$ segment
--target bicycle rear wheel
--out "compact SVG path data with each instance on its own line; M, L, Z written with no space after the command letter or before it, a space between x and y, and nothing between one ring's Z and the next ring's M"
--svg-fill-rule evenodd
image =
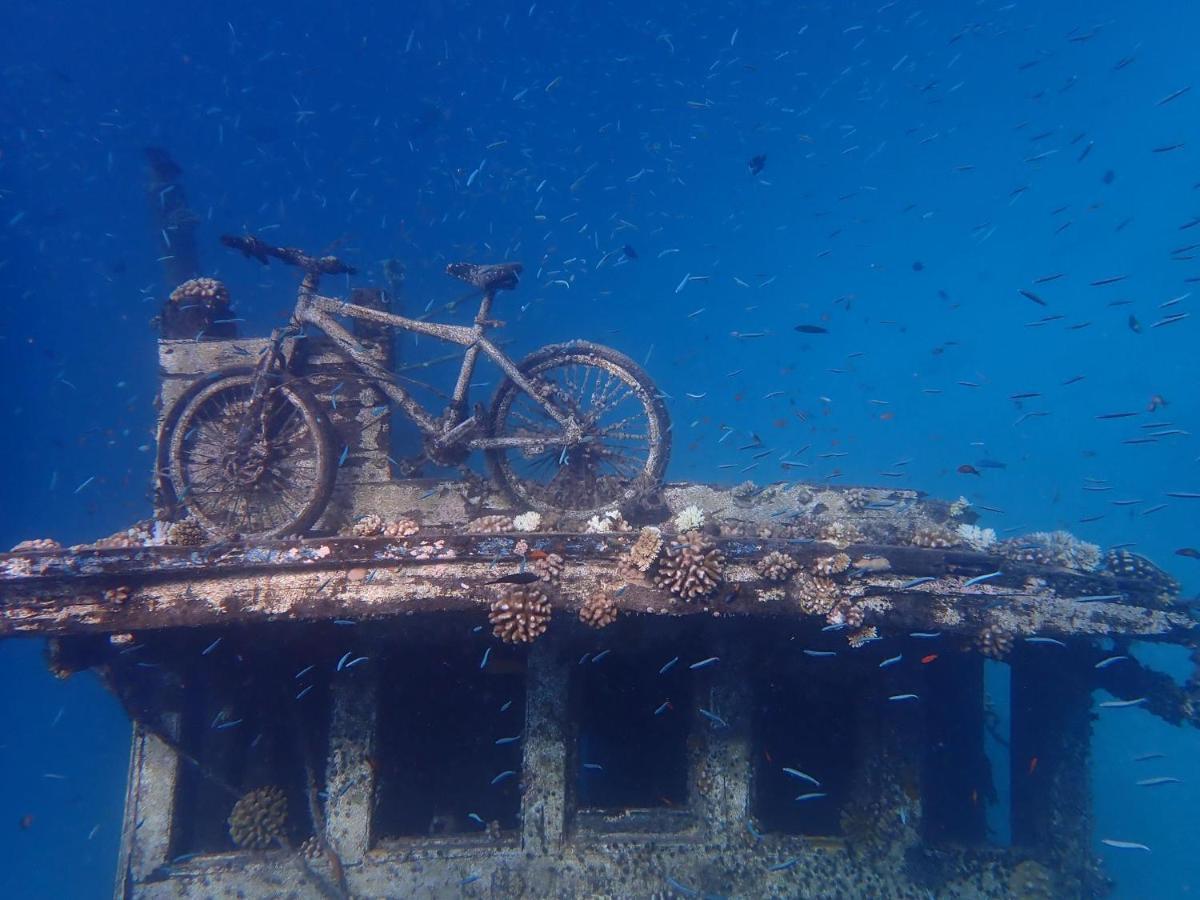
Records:
M612 508L654 490L662 481L670 451L670 426L666 408L656 387L639 365L620 352L598 345L580 341L542 348L519 364L520 372L533 383L544 399L563 413L574 417L583 427L583 440L568 444L561 427L536 400L506 378L493 401L490 425L492 437L539 438L534 448L500 448L487 450L487 458L493 478L517 499L536 509L590 513Z
M326 418L314 400L296 383L277 384L269 390L255 422L248 419L254 380L252 372L233 372L201 385L181 398L165 440L170 486L175 499L208 531L216 535L260 539L302 534L318 519L328 501L336 473Z

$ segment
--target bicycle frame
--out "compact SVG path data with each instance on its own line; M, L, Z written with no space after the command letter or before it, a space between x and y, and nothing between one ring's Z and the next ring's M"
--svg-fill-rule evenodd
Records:
M479 423L477 415L463 417L472 376L481 352L493 361L507 377L545 410L548 415L564 429L563 445L581 440L582 428L572 417L564 415L538 395L532 383L524 377L513 362L485 336L494 297L494 292L486 292L472 327L420 321L316 294L316 278L311 274L304 277L294 314L294 322L312 325L324 332L334 344L384 391L438 447L447 447L463 442L470 450L506 448L544 449L546 438L502 437L467 437ZM401 386L395 383L391 372L378 366L351 333L335 320L335 316L348 317L428 336L467 348L447 411L452 414L440 420L432 415Z

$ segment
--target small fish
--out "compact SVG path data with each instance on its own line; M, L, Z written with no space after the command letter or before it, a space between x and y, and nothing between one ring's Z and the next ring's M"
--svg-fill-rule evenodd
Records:
M347 651L341 658L338 662L336 667L336 671L342 671L344 668L347 662L352 656L352 651Z
M922 665L928 665L932 663L938 659L939 655L935 653L929 654L923 657L920 661Z
M1120 661L1129 659L1129 657L1124 655L1117 655L1108 657L1098 662L1094 666L1095 669L1104 669Z
M780 863L774 864L767 869L772 872L786 870L791 868L798 864L800 860L796 857Z
M591 661L593 663L599 662L611 653L611 649L605 649L599 653L594 656Z
M482 670L487 666L492 648L486 648L478 668Z
M491 785L495 785L515 775L516 774L515 770L504 770L493 778L490 783Z
M829 334L828 329L820 326L808 324L802 324L794 326L795 331L806 334Z
M654 711L654 715L657 716L672 708L670 701L665 701Z
M486 822L476 813L472 812L468 813L468 817L480 825L486 827Z
M834 657L837 655L836 651L821 651L807 649L803 650L804 655L811 657L820 658Z
M936 581L937 579L931 576L925 576L912 579L901 585L899 589L904 590L920 585Z
M785 767L781 770L790 776L807 781L817 787L821 787L822 785L817 779L810 775L794 768Z
M1165 758L1166 754L1159 752L1150 752L1136 755L1133 760L1139 762Z
M981 472L973 466L969 464L963 464L957 467L957 472L961 474L968 474L977 476L981 476Z
M1169 784L1178 784L1183 783L1181 779L1171 776L1161 776L1138 780L1134 785L1148 787Z
M1101 841L1105 845L1119 849L1123 849L1140 850L1150 852L1150 848L1146 845L1141 843L1106 838Z
M472 874L461 879L459 883L460 886L466 886L480 880L482 876L476 874Z
M749 172L752 176L757 176L763 171L767 157L764 153L751 157L747 164Z
M919 696L914 693L907 693L905 694L898 694L889 696L888 700L893 702L898 701L918 700Z
M1033 636L1024 638L1025 643L1035 644L1052 645L1063 647L1067 646L1063 641L1048 637Z
M340 455L338 462L338 468L342 467L346 461L348 457L350 449L347 444Z
M494 745L501 746L507 745L518 742L522 739L520 735L515 736L507 737L497 739L494 741Z
M941 636L941 632L913 632L908 635L913 638L928 639L933 639Z
M603 766L599 764L595 763L588 763L586 762L581 765L585 769L595 771L603 771Z
M669 661L660 668L658 672L659 675L663 675L669 670L678 662L679 658L680 657L676 656Z
M998 570L987 574L976 576L964 582L963 586L964 588L973 586L983 582L1004 575L1002 571Z
M728 723L723 718L711 711L699 707L698 710L703 716L711 721L719 727L728 727Z
M216 649L221 642L223 638L218 637L202 651L202 656L206 656Z
M1200 559L1200 550L1190 547L1176 549L1175 554L1184 557L1196 559Z
M886 668L901 662L903 658L902 653L886 659L879 663L878 668Z
M1036 294L1031 291L1023 289L1019 289L1019 294L1041 306L1047 306L1046 301L1041 298Z
M821 792L808 792L797 796L794 801L808 801L823 798L828 796L827 793Z
M719 657L714 656L689 665L688 669L695 670L708 667L715 664L719 661ZM663 670L660 670L661 675Z
M489 585L494 584L502 584L525 585L533 583L539 580L539 576L533 572L517 572L484 583Z
M1099 705L1100 708L1124 708L1138 706L1145 703L1148 699L1143 697L1129 700L1117 700L1101 702Z

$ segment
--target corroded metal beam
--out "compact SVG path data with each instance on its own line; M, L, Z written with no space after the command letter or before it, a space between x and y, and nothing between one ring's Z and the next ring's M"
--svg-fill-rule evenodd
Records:
M621 611L641 614L803 617L802 608L788 591L757 593L772 586L761 579L754 564L768 552L784 550L803 566L836 552L832 545L768 539L727 538L715 540L726 560L724 589L703 602L685 603L640 578L631 582L619 562L635 539L634 534L421 534L408 539L342 537L195 548L149 547L0 555L0 633L54 635L349 618L361 619L484 608L502 589L493 580L519 569L518 542L565 558L561 582L548 590L554 608L574 611L595 591L609 591ZM882 630L930 628L971 635L990 625L1013 635L1084 636L1126 635L1165 640L1181 638L1195 623L1184 613L1136 604L1145 585L1109 574L1088 574L1002 560L990 555L966 551L864 544L845 548L851 558L887 558L890 568L884 572L861 572L853 580L870 612L868 621ZM976 585L966 584L971 578L1003 567L1006 575ZM1126 602L1080 602L1072 597L1126 595ZM936 579L908 590L901 587L919 576Z

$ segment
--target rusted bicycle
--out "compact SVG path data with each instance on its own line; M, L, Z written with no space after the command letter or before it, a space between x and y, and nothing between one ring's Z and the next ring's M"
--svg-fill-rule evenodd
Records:
M330 497L338 467L328 419L306 381L303 364L305 339L315 329L322 332L360 378L373 384L422 432L425 456L437 465L459 465L474 451L484 451L492 479L517 501L534 509L589 514L637 499L661 484L670 449L670 423L660 393L639 365L614 349L580 340L543 347L516 364L488 338L495 295L517 287L522 266L516 262L496 265L450 264L446 272L478 289L483 297L472 326L459 326L403 317L316 293L322 276L355 271L333 256L314 257L293 248L273 247L254 237L222 237L222 242L265 264L275 258L304 271L288 327L276 329L256 366L219 370L198 381L171 407L159 435L158 486L163 503L178 515L187 512L212 534L260 538L302 534L318 520ZM343 317L428 336L466 348L453 392L441 413L430 412L337 321ZM505 376L486 412L479 403L469 412L469 386L481 354L496 364Z

